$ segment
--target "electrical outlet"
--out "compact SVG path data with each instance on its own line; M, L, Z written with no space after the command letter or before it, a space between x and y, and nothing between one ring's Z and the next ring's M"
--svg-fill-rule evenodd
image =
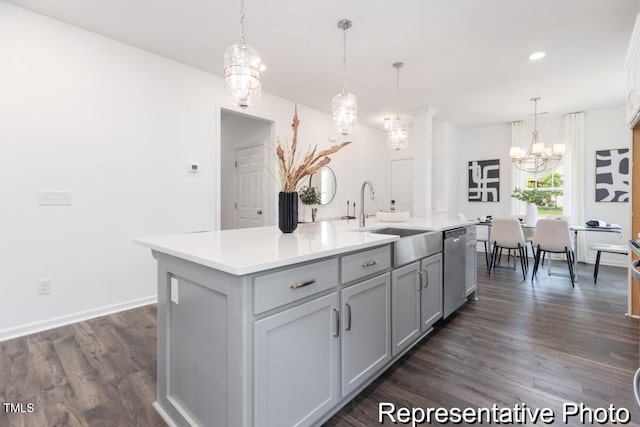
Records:
M42 279L37 282L37 295L39 296L46 295L50 295L52 291L52 280L50 279Z

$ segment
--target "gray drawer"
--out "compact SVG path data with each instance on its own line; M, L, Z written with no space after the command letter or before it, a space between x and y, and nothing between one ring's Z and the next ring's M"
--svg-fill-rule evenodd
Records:
M391 254L390 245L367 250L350 255L343 256L341 259L341 281L343 284L390 269L391 265Z
M288 269L256 277L253 284L254 294L254 314L258 314L331 288L337 286L338 260L335 258Z

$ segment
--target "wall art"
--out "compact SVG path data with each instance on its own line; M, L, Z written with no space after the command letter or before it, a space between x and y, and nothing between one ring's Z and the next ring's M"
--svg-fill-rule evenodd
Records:
M629 149L612 149L610 150L602 150L596 151L596 175L595 179L596 187L595 202L629 202L629 166L630 162L629 155Z
M468 202L499 202L499 195L500 173L499 158L492 160L469 161L468 183Z

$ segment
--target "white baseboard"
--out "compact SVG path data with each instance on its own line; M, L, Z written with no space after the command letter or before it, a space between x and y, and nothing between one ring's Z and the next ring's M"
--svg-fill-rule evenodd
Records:
M178 427L169 416L165 411L158 403L157 401L153 403L153 407L169 427Z
M146 305L152 304L157 302L157 295L146 297L84 311L44 320L27 324L0 330L0 342L19 337L66 325L127 310Z

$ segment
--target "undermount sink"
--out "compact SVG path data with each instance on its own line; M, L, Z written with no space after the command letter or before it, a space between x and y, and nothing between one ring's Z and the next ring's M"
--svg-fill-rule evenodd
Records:
M403 228L388 227L388 228L375 229L365 230L374 234L396 235L401 238L397 241L393 242L392 246L393 268L398 267L438 253L442 251L442 233L438 231L432 231Z

